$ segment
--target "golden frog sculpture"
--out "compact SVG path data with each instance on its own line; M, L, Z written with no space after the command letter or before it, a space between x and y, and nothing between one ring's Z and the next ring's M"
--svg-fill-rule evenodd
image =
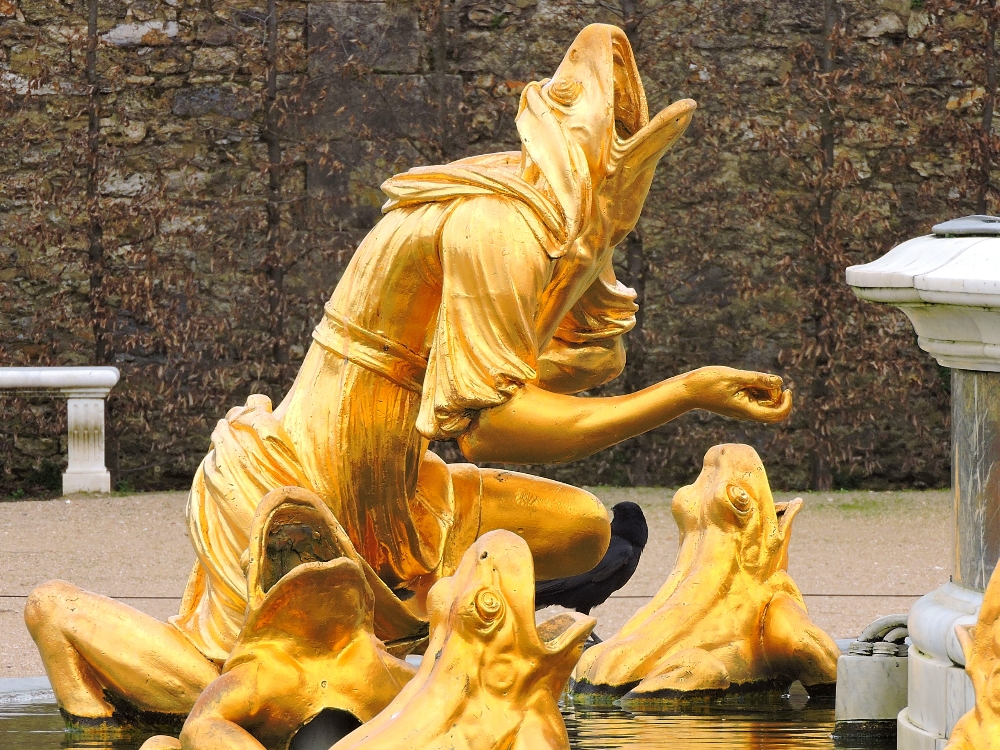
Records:
M966 657L966 671L972 682L975 691L976 701L974 708L965 714L954 727L946 750L1000 750L1000 576L999 567L993 573L986 590L976 625L972 626L957 626L956 632Z
M513 532L498 530L482 536L464 555L454 576L437 582L428 596L432 628L431 640L417 675L379 716L336 744L332 750L533 750L569 750L568 736L557 703L596 620L577 613L559 614L536 627L534 611L534 567L529 546Z
M203 691L184 724L180 739L156 736L145 743L142 750L181 748L188 750L283 750L290 747L326 747L381 711L413 676L415 668L389 654L373 632L375 599L356 552L322 500L301 488L285 488L268 493L255 515L247 562L248 609L246 622L220 676Z
M797 678L813 693L833 690L839 651L832 638L810 621L801 594L786 571L791 524L803 500L774 504L762 462L751 446L730 444L713 447L705 456L703 470L695 483L677 490L671 507L682 537L675 567L656 597L633 616L612 639L587 650L577 666L574 692L624 697L626 701L684 697L724 691L785 687Z

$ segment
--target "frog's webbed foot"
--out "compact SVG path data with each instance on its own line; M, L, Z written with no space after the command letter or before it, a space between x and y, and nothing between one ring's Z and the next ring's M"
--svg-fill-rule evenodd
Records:
M728 667L717 657L704 649L692 648L675 653L660 664L625 696L625 700L659 697L668 697L672 694L681 694L707 690L723 690L730 687L731 681Z
M801 681L806 688L835 684L837 677L837 661L841 651L830 636L812 622L803 606L788 593L780 591L772 597L764 617L762 638L765 655L773 671Z

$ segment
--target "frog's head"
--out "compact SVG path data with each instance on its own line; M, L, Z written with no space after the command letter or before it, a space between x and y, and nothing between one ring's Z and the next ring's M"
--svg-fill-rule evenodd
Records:
M619 27L605 24L590 24L578 34L551 79L529 83L523 90L516 123L525 151L524 175L529 181L543 183L563 210L570 239L589 224L588 215L596 211L605 227L607 245L616 246L634 228L660 158L678 140L691 121L697 105L691 98L677 101L650 118L645 94L628 37Z
M203 696L240 687L283 717L269 724L267 747L285 747L292 737L315 737L326 748L347 729L374 718L400 691L416 670L405 662L391 656L374 633L375 596L349 539L321 498L305 488L283 487L268 493L260 502L252 523L249 545L242 561L246 570L248 600L245 621L223 668L224 678L208 687ZM215 704L210 698L204 705L209 713ZM297 739L291 747L302 747L305 739ZM364 680L365 690L357 690L359 678ZM201 710L198 703L192 717Z
M433 633L428 655L434 653L445 668L430 674L429 680L469 677L488 693L503 696L514 704L527 699L541 688L556 696L562 691L589 635L596 623L593 618L576 613L560 614L536 626L534 603L535 581L532 556L526 542L513 532L498 530L484 535L465 553L454 575L435 584L428 598Z
M792 520L802 506L801 498L785 503L774 503L764 467L756 451L748 445L725 444L712 447L705 456L702 471L694 484L683 487L674 495L672 510L683 537L689 534L703 534L712 529L730 540L741 568L764 581L776 571L787 569L787 554Z

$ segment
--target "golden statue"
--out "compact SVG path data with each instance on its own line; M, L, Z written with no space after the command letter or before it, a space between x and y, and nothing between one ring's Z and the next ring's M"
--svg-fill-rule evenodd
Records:
M498 529L483 536L465 554L455 574L436 583L427 598L433 637L417 675L380 715L337 743L333 750L543 750L568 750L570 744L557 702L597 620L578 613L559 614L536 627L534 608L535 574L530 547L516 534Z
M282 488L266 495L255 515L249 548L247 582L249 597L246 621L221 674L200 695L183 727L180 740L157 736L144 743L143 750L187 747L199 750L285 750L300 730L316 734L340 726L352 729L373 718L391 702L416 671L413 667L390 655L373 633L375 597L366 579L363 562L321 498L301 488Z
M810 621L799 589L786 572L792 520L802 506L802 499L775 505L760 457L747 445L720 445L709 450L696 483L677 490L671 508L680 530L680 546L675 567L656 597L628 620L614 637L586 651L577 667L574 693L624 697L625 702L706 695L734 690L783 689L797 679L811 692L832 693L836 680L839 650L832 638Z
M791 395L774 375L711 366L671 378L636 393L606 399L570 395L616 378L625 364L622 337L634 324L634 293L615 280L611 251L636 224L658 160L686 129L696 107L692 100L677 101L651 119L628 39L616 26L591 25L577 36L551 80L526 85L516 120L523 150L464 159L447 165L417 168L386 181L385 215L363 241L328 302L296 380L278 407L261 395L230 411L212 433L212 448L195 475L186 514L197 557L178 616L166 623L60 581L43 584L30 597L24 614L63 712L80 724L115 724L114 702L121 697L135 710L184 716L227 660L244 623L248 593L241 563L255 510L266 493L285 486L309 489L326 503L365 562L390 591L385 598L376 590L375 635L398 654L426 632L426 593L437 580L450 575L473 540L493 529L511 529L526 539L541 580L583 573L600 561L611 537L607 513L597 498L583 490L541 478L466 464L447 465L427 450L430 440L455 439L468 460L515 463L575 461L699 408L738 418L776 423L790 414Z
M1000 573L999 565L992 574L984 596L976 624L972 626L956 626L956 632L966 657L966 671L972 681L976 698L975 706L960 719L953 729L946 750L1000 750Z

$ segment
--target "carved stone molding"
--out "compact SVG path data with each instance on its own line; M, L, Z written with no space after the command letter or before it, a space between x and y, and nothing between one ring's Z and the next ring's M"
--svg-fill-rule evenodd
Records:
M935 233L904 242L876 261L846 269L846 280L859 298L895 306L907 314L918 336L918 345L937 359L941 365L956 369L1000 372L1000 238L997 234L1000 224L988 220L994 217L969 217L934 226ZM977 236L965 236L963 232L980 232Z

